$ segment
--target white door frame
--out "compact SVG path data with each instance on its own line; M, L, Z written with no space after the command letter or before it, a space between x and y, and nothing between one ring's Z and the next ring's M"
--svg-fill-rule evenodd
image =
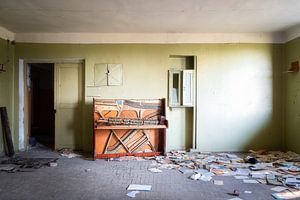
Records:
M82 71L82 77L83 75L82 84L83 82L82 87L84 86L85 66L85 59L81 58L68 58L64 59L58 58L60 59L19 59L19 109L18 116L19 114L18 121L18 129L19 150L23 150L28 148L29 144L29 127L30 127L28 119L29 119L29 114L28 110L29 106L28 101L28 77L27 79L28 73L28 68L29 64L34 63L53 63L55 68L55 63L82 63L83 68ZM56 81L56 78L54 73L54 81ZM83 128L84 130L84 125Z

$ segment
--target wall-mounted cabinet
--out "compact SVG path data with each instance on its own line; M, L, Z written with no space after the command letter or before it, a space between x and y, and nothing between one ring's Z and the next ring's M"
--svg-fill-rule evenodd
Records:
M172 69L170 70L169 71L169 106L172 107L189 107L193 106L194 102L194 70L184 70Z
M177 123L170 123L170 131L175 130L179 130L182 134L177 138L180 138L180 144L177 144L183 149L196 149L196 76L196 62L196 56L171 55L169 58L169 71L168 75L169 80L168 97L168 103L170 112L172 112L172 118L173 119L169 120Z
M193 107L194 103L195 95L195 71L196 57L194 56L170 56L170 60L169 81L169 107Z

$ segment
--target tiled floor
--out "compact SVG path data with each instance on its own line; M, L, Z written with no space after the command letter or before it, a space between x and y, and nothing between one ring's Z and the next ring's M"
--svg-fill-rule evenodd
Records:
M46 200L50 199L73 200L81 199L88 200L94 200L114 199L112 200L131 199L125 195L129 192L126 189L129 184L148 184L153 186L151 192L141 192L133 199L145 199L154 200L158 199L167 200L193 200L197 199L206 200L224 200L234 198L226 193L238 190L241 194L239 198L253 200L264 200L273 199L271 195L271 186L259 184L245 184L241 180L237 180L232 177L214 177L215 180L224 180L224 185L220 186L214 185L212 181L208 182L189 180L187 175L182 174L176 170L165 170L161 173L152 173L147 170L150 167L151 161L110 161L102 160L92 161L81 158L71 158L61 157L57 153L46 150L34 150L20 154L26 157L59 157L58 163L58 167L46 167L38 169L33 172L22 172L12 173L0 172L0 200ZM244 190L250 190L253 194L244 194Z

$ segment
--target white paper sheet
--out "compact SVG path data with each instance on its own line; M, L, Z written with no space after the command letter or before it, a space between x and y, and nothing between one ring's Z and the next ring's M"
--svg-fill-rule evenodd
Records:
M150 185L142 185L134 184L130 184L127 189L128 190L143 191L150 191L152 186Z

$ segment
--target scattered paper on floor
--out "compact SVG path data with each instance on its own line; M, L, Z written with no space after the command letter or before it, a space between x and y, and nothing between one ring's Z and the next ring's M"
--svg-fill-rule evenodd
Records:
M161 173L162 171L162 170L155 168L150 168L147 170L153 173Z
M257 180L249 179L244 179L243 182L246 183L252 184L256 184L259 182Z
M212 182L216 185L224 185L223 181L221 180L215 180Z
M160 169L175 169L184 174L189 174L188 178L195 180L207 181L211 181L213 176L232 176L243 181L243 183L255 183L268 184L276 186L284 186L290 189L300 189L300 155L292 152L270 151L261 150L257 151L251 150L247 153L236 154L230 153L194 152L178 151L172 151L167 153L166 156L155 156L146 159L148 160L152 160L151 168L157 168L148 170L158 174ZM247 161L246 157L253 158L257 161L253 163ZM136 159L134 156L130 159Z
M271 195L276 199L281 200L292 199L296 199L298 198L299 200L300 196L300 191L293 191L295 192L286 191L288 192L274 193Z
M127 189L127 190L142 191L150 191L152 186L150 185L142 185L134 184L130 184Z
M194 180L198 180L201 176L201 174L196 173L194 174L191 176L190 175L190 179Z
M230 200L242 200L242 199L238 197L234 197L234 198L227 199Z
M137 196L135 195L141 192L138 191L132 191L128 193L127 192L127 196L132 197L130 198L134 198Z
M182 173L185 174L189 174L193 173L193 170L186 167L182 167L178 170Z
M279 186L277 186L270 189L276 192L282 192L288 189L285 187Z

